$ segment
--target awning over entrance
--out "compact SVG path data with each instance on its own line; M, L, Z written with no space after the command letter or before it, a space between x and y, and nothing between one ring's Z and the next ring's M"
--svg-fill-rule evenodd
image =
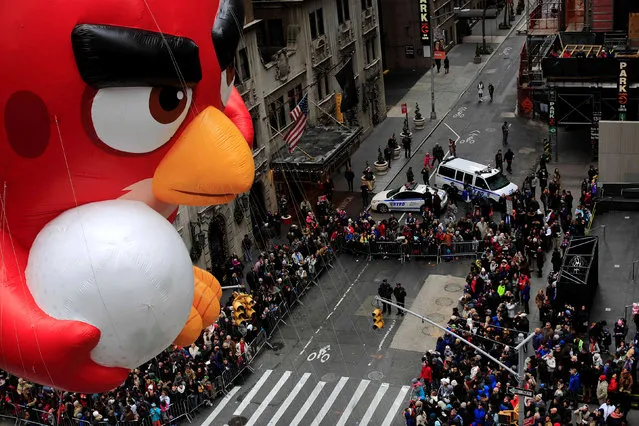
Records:
M484 14L484 9L462 9L455 12L457 18L477 19L477 18L481 19ZM488 19L493 19L497 17L499 13L498 9L490 8L486 10L485 17Z
M287 148L283 147L274 157L271 163L275 179L280 181L291 180L303 183L315 183L326 175L330 174L347 160L360 143L361 128L353 129L341 127L308 127L293 153L289 154Z

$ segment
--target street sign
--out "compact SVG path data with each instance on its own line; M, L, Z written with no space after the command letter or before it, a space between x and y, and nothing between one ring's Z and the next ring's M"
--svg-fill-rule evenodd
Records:
M514 394L526 397L532 397L534 396L534 392L533 391L515 387L516 388L511 388L511 390Z
M402 103L401 106L401 113L403 114L407 114L407 105L406 103Z

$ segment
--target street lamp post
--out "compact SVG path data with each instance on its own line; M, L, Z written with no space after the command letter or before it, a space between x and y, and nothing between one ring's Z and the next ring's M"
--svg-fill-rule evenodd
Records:
M523 388L525 381L525 367L526 353L525 349L528 342L535 336L531 333L514 348L518 353L518 363L517 372L474 344L465 339L456 333L446 328L424 316L414 312L388 300L376 296L375 299L379 302L385 303L402 311L410 314L456 338L468 345L489 359L497 364L517 379L519 388ZM523 424L525 413L525 406L524 399L518 394L518 424Z

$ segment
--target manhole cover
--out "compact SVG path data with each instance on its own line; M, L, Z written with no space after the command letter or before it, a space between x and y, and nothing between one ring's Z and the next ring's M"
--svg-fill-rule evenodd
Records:
M435 300L435 303L440 306L449 306L453 304L454 302L451 298L445 297L440 297Z
M382 372L378 371L373 371L368 374L368 378L371 380L382 380L384 376L384 375Z
M429 313L431 314L426 314L426 317L432 321L434 322L441 323L445 320L445 316L443 314L437 313Z
M226 424L229 426L244 426L248 423L248 419L247 418L238 416L239 417L234 417L227 422Z
M426 326L422 329L422 333L427 336L436 337L442 336L444 334L441 330L436 327L432 326Z
M334 373L328 373L321 377L322 382L328 382L326 383L334 382L338 380L338 376Z
M450 283L452 284L447 284L445 287L445 291L450 292L458 292L463 289L462 288L460 285Z

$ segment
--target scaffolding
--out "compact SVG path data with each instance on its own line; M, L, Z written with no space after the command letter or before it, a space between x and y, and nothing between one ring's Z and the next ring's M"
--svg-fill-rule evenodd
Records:
M552 34L555 34L562 29L561 21L562 19L563 1L559 0L538 0L536 4L531 4L531 9L528 18L528 35L533 36L544 36Z

